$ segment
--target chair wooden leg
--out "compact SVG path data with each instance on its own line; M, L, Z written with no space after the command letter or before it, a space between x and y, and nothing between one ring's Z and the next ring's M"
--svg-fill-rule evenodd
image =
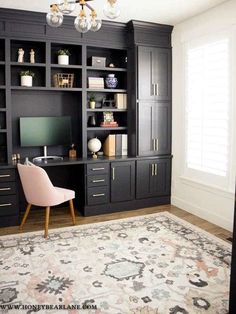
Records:
M76 224L76 220L74 210L73 200L71 200L73 199L69 200L70 210L71 215L73 224L74 226Z
M28 204L25 212L21 223L19 228L21 231L23 227L30 211L32 205L30 204Z
M50 211L50 207L46 207L46 211L45 222L45 229L44 238L47 238L48 236L48 229L49 221Z

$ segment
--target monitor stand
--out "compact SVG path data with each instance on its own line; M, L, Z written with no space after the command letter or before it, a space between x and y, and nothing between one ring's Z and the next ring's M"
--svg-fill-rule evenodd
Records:
M33 162L40 162L44 161L45 163L50 160L63 160L63 157L57 156L48 156L47 153L47 146L44 146L44 156L41 156L33 158Z

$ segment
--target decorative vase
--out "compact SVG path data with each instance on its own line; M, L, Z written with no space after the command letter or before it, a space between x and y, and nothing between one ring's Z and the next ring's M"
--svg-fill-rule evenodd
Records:
M33 76L27 75L23 76L21 76L21 86L30 87L32 87L32 80L33 82L32 77Z
M96 102L94 101L90 101L89 105L90 103L90 109L95 109Z
M58 64L61 65L69 65L69 56L67 55L58 55Z
M116 77L115 78L115 74L108 74L105 80L106 85L108 88L115 89L117 87L118 83L118 81Z

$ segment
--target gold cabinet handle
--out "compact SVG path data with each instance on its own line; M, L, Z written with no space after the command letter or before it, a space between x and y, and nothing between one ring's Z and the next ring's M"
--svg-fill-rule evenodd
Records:
M4 175L0 175L0 178L10 177L10 175L8 174L2 174Z
M0 207L3 207L12 206L12 203L2 203L4 204L0 204Z
M105 179L100 179L96 180L91 181L94 183L105 182Z
M155 140L155 139L151 140L153 141L153 151L157 150L155 148L156 145Z
M93 194L93 197L101 197L106 195L104 193L100 193L98 194Z
M92 171L99 171L104 170L106 169L102 167L100 168L92 168Z
M159 142L157 137L155 140L155 151L158 151L159 147Z
M12 189L8 187L6 188L0 188L0 191L8 191Z
M151 175L154 176L154 164L151 164Z
M156 177L158 173L158 165L156 163L154 168L154 170L155 168L154 173Z
M113 166L112 171L112 179L114 182L115 178L115 168Z

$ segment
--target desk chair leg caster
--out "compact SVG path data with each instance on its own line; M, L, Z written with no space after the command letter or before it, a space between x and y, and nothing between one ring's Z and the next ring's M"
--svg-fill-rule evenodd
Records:
M20 225L19 230L22 230L26 220L30 211L32 205L30 204L28 204L24 215L22 221Z

